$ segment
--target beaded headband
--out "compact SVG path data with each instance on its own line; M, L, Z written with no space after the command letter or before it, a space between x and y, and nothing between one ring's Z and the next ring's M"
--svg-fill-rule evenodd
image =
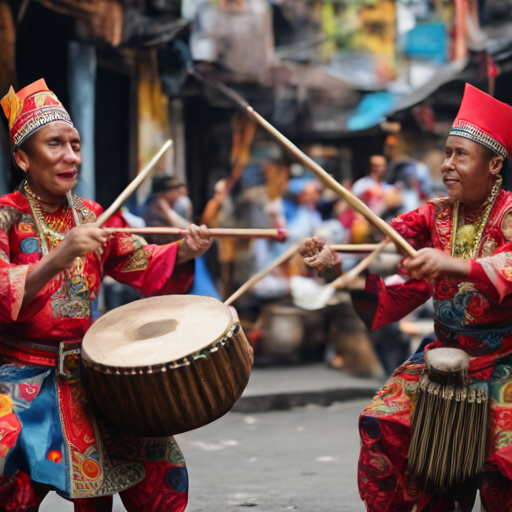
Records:
M492 137L478 129L477 127L467 122L468 121L457 120L448 135L453 135L465 138L482 145L486 147L504 159L508 157L508 152L505 146Z

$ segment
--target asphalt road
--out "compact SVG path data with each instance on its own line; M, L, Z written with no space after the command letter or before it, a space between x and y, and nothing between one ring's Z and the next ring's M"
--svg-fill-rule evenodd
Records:
M289 510L304 512L363 512L364 508L358 494L356 482L356 468L359 450L359 441L357 431L357 418L367 401L357 401L325 407L308 407L290 411L261 413L249 415L231 413L211 425L176 437L187 461L190 479L189 505L186 512L240 512L248 508L261 512L283 512ZM43 503L41 512L72 512L73 506L52 493ZM113 512L125 511L117 497Z

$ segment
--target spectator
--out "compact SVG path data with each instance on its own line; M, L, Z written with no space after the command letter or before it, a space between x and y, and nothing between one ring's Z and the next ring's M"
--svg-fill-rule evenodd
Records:
M356 181L352 187L352 192L360 199L377 215L382 218L394 217L402 202L401 196L395 187L384 181L384 177L386 172L386 160L384 156L380 155L372 155L369 161L369 171L368 175ZM351 239L353 243L376 242L380 237L380 233L363 217L351 209L349 212L345 212L344 218L348 214L352 214L352 219L348 219L350 223ZM347 219L340 219L344 226Z
M362 200L376 215L381 216L388 210L398 207L401 203L401 199L395 188L391 185L383 181L387 166L385 157L381 155L372 155L369 161L369 174L358 180L352 185L352 193Z
M396 135L391 135L386 138L384 146L384 152L389 161L387 172L388 179L400 189L403 201L401 212L407 212L416 209L425 201L431 198L432 191L430 170L424 163L420 162L409 156L403 151L400 139Z
M183 194L183 184L179 182L176 178L167 176L159 176L153 178L151 192L140 215L145 220L147 227L179 227L185 229L191 223L174 212L173 216L173 209L176 203ZM181 239L180 235L158 235L146 235L147 242L162 245Z

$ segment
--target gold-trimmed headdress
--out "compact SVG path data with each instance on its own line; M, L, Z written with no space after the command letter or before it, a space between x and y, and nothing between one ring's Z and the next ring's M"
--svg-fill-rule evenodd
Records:
M9 121L9 128L11 140L14 147L18 147L25 140L36 131L46 125L52 122L64 122L73 126L70 116L53 92L48 89L48 88L43 78L26 87L16 94L11 86L8 92L1 100L1 104L5 114Z

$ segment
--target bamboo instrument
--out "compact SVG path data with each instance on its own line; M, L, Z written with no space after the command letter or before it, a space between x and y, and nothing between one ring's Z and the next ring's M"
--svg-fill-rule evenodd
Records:
M207 78L192 68L190 72L200 80L208 83L218 89L238 103L241 107L245 109L249 115L287 148L299 161L313 172L324 185L332 190L342 197L356 210L388 237L408 255L413 258L416 254L416 251L401 235L382 219L372 212L369 207L333 178L321 167L253 109L242 97L222 83L212 79L211 76Z
M378 244L334 244L329 246L335 251L346 253L359 253L372 252L378 248ZM385 247L383 252L390 253L397 253L396 248L392 243L388 243Z
M213 228L208 230L211 238L230 238L247 239L262 238L273 239L281 242L285 240L288 234L286 230L278 229L240 229L218 228ZM163 234L180 235L183 230L181 228L169 227L156 227L136 228L129 227L127 228L107 228L106 231L110 233L118 233L149 234Z
M253 276L236 291L225 301L225 305L229 306L242 295L269 274L280 265L285 262L297 253L300 244L296 243L291 246L287 250L268 265Z
M151 160L132 182L124 190L116 199L109 208L103 212L93 224L94 225L99 227L105 223L111 216L117 212L129 197L133 194L148 175L161 157L172 144L172 140L168 139L159 151L155 154Z

